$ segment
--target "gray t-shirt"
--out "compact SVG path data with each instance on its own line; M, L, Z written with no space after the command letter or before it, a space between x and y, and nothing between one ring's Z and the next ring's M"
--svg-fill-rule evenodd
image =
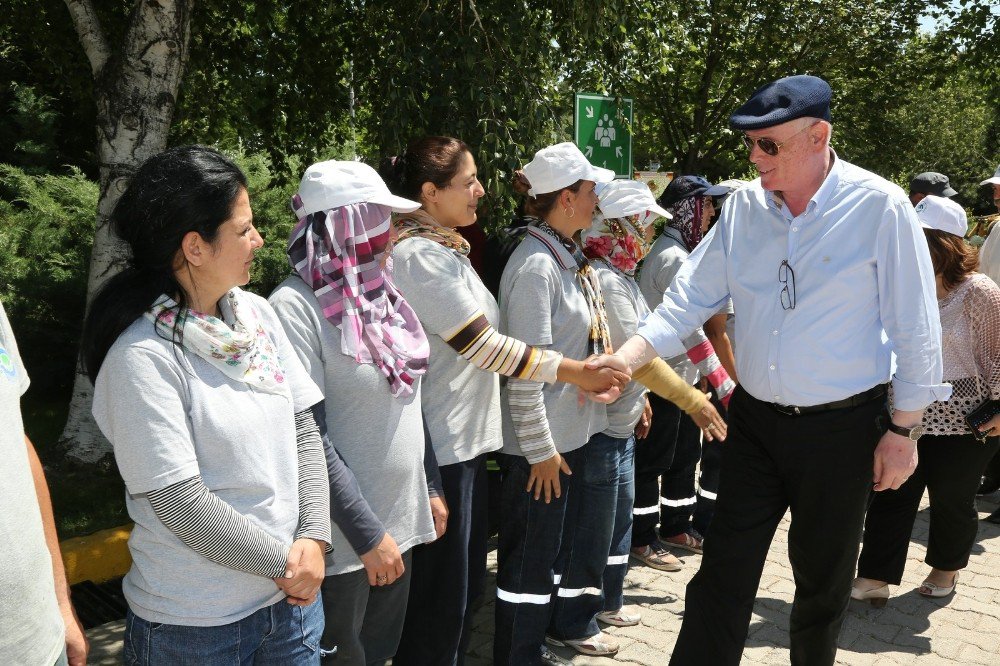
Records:
M95 383L93 411L97 423L114 448L116 462L126 486L126 508L135 525L128 543L134 563L123 581L123 591L134 613L148 621L193 626L216 626L233 622L285 597L273 580L213 563L187 546L156 517L146 494L199 474L210 491L285 545L292 544L299 519L297 450L294 414L320 402L322 394L301 365L267 300L243 291L240 296L256 309L264 329L276 347L293 398L262 391L224 374L216 366L158 336L151 321L141 316L112 344Z
M661 235L657 238L643 262L639 278L639 286L650 310L654 310L662 302L664 294L689 254L678 231L670 227L665 227ZM684 354L666 360L668 364L689 384L695 384L700 378L700 373L696 365ZM687 339L685 343L693 343L695 335L704 341L704 334L699 328L694 335Z
M481 454L501 449L502 444L499 375L479 369L462 357L444 341L440 334L467 323L477 311L481 311L493 327L499 327L499 309L495 299L482 282L466 257L429 239L416 237L399 242L393 249L393 280L419 317L430 342L429 368L423 379L422 410L439 466L471 460Z
M588 354L588 341L590 317L586 301L576 279L577 266L571 254L553 239L542 240L528 232L512 254L504 270L500 284L501 332L534 346L555 349L568 358L583 360ZM585 399L581 406L577 386L567 383L546 384L542 392L548 425L558 453L567 453L585 445L592 435L605 430L608 424L605 406ZM504 453L523 455L517 440L508 409L506 390L502 397L503 415Z
M326 319L312 290L297 276L292 276L279 285L271 295L270 300L302 365L324 392L329 439L355 475L365 500L403 553L417 544L433 541L435 535L424 466L425 439L421 414L421 380L414 383L415 391L409 397L393 397L387 379L375 365L359 363L341 351L341 332ZM333 553L327 557L327 575L334 575L362 569L362 565L341 530L334 524L332 537Z
M65 644L64 627L55 594L51 555L46 546L40 511L28 458L19 400L29 385L29 379L19 356L16 343L3 308L0 303L0 435L0 457L3 461L3 477L0 486L0 570L0 664L23 664L31 666L48 666L56 662Z
M624 275L611 268L602 261L593 261L592 264L598 272L608 318L612 347L617 349L636 333L639 322L650 312L635 280ZM609 425L604 432L608 435L618 438L626 438L632 435L644 409L647 389L640 383L632 381L626 387L615 402L606 406Z

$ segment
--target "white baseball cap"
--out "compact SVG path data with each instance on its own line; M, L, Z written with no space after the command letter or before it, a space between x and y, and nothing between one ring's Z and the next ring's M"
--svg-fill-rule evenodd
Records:
M986 185L1000 185L1000 166L998 166L995 172L993 177L985 180L980 183L981 186Z
M615 180L601 185L596 189L599 199L599 207L605 218L614 219L644 213L648 211L670 220L672 215L656 203L654 196L647 185L643 182L632 180Z
M544 148L536 152L533 160L523 167L523 173L531 186L527 194L533 197L542 194L558 191L575 183L580 180L588 180L596 183L611 182L616 174L612 170L593 166L573 142L565 142Z
M420 208L421 204L392 194L382 179L373 168L361 162L331 160L313 164L307 168L298 188L298 193L303 205L302 216L351 204L366 202L387 206L395 212L406 213Z
M948 198L934 195L928 195L915 206L916 213L922 227L946 232L963 238L968 230L967 216L965 210L957 203Z

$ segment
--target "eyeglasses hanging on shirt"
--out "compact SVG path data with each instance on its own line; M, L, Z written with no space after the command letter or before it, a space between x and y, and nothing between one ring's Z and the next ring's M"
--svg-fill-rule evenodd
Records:
M796 299L794 271L787 260L782 260L779 266L778 273L778 281L784 285L780 293L781 304L784 310L791 310L795 308Z

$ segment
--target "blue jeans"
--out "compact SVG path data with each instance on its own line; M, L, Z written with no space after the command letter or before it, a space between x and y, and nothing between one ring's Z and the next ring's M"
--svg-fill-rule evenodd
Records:
M561 639L580 639L595 635L600 631L595 615L606 608L603 591L605 575L615 541L617 517L620 508L619 494L622 460L631 438L615 438L600 432L592 436L584 448L586 460L582 476L577 474L575 492L579 499L577 504L576 527L566 538L557 571L562 572L549 628L551 635ZM620 509L628 515L628 544L615 562L627 559L630 537L633 490L629 493L628 506ZM632 478L632 455L628 455L628 478ZM625 566L614 565L623 582ZM618 542L625 538L619 533Z
M301 665L318 666L320 662L319 644L324 625L323 606L319 599L308 607L293 606L283 599L233 623L217 626L189 626L149 622L137 616L129 609L126 620L123 659L126 666L154 666L160 664L175 666L258 666Z
M530 473L530 466L523 456L502 454L500 461L502 472L501 516L498 546L497 596L495 613L494 662L495 666L537 666L542 663L540 653L552 612L552 603L562 550L572 534L580 527L576 519L578 502L577 483L585 474L585 446L562 455L573 475L560 474L561 494L546 504L544 498L537 500L525 490ZM600 585L599 573L596 585Z
M628 568L628 560L631 543L633 520L633 507L635 496L635 485L634 464L636 441L634 435L623 439L617 439L618 471L617 481L618 485L617 500L610 551L603 578L604 605L603 610L614 611L621 609L624 604L623 587Z

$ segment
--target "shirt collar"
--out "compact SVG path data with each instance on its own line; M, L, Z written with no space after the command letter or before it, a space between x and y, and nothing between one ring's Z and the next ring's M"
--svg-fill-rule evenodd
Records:
M830 148L831 159L832 163L829 171L820 186L811 198L806 208L806 213L822 210L838 187L842 170L842 163L834 150ZM764 199L767 207L777 212L788 211L779 193L770 191L764 190Z
M577 265L576 261L566 248L554 238L532 226L527 226L527 233L541 242L550 252L563 270L577 270Z

